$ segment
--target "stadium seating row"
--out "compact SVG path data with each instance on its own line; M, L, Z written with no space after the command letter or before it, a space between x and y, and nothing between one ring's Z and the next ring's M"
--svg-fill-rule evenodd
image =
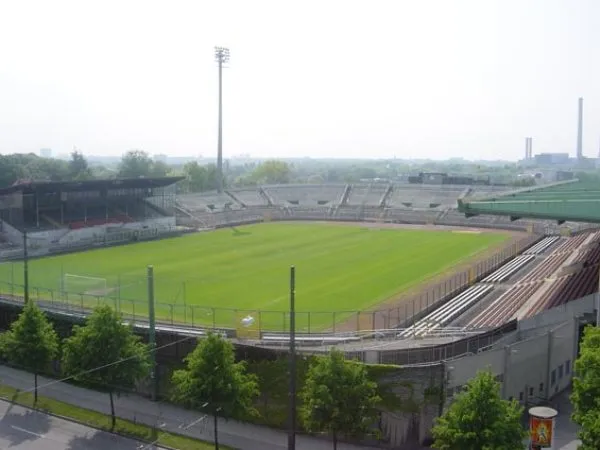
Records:
M568 238L555 238L551 245L544 248L552 250L548 256L530 272L521 276L511 288L480 311L476 316L469 319L464 323L467 328L488 328L497 326L507 322L516 317L520 318L529 317L545 309L551 308L594 292L598 285L597 272L600 261L600 233L594 232L587 232ZM528 250L534 253L539 251L543 247L544 241L549 242L548 238ZM556 277L561 271L565 264L572 268L570 273Z
M491 292L495 288L491 285L482 284L478 284L469 288L440 308L431 313L413 325L409 327L400 333L398 337L421 337L436 329L443 327L449 324L473 305Z
M408 184L359 183L355 184L330 184L314 185L310 184L290 185L275 185L252 188L226 190L222 195L215 192L197 194L184 194L179 196L179 201L192 211L206 210L211 211L218 211L227 207L233 209L255 206L316 206L320 205L337 206L366 206L379 207L429 209L443 210L450 207L455 207L458 199L468 187L448 185L442 186L414 185ZM469 188L472 192L484 194L495 192L494 187L488 185L487 189Z
M486 283L496 283L503 282L507 280L514 274L520 270L533 260L535 256L531 254L524 254L518 256L511 261L492 273L488 276L481 280Z
M482 328L492 328L501 325L507 321L507 318L511 318L528 298L540 288L543 281L539 281L532 283L515 285L498 298L488 307L467 324L467 328L481 329Z

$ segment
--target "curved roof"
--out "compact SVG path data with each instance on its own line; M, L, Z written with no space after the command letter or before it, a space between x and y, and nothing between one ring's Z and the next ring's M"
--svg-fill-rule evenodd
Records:
M560 222L569 221L600 223L600 186L596 183L574 180L537 187L528 188L484 198L464 198L458 200L458 209L467 216L471 216L483 214L510 216L514 219L525 218L556 220Z
M21 182L5 188L0 188L0 195L6 195L17 192L28 194L36 192L57 192L55 191L70 192L109 189L117 189L122 188L126 189L139 188L158 188L168 186L185 178L183 177L160 177L156 178L139 178L117 179L92 180L80 181L64 181L59 182L45 181Z

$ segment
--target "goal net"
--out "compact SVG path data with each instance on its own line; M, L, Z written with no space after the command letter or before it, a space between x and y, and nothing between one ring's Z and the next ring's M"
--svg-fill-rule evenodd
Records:
M65 294L80 294L102 296L109 295L107 280L103 278L79 275L66 273L63 276L61 280L61 291Z

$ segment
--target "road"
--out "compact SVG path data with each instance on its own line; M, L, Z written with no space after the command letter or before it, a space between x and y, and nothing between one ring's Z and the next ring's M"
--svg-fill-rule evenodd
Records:
M125 438L109 433L96 430L76 423L61 419L0 400L0 449L23 450L123 450L158 449L158 447L148 446L137 441Z
M212 417L201 420L199 413L174 406L166 403L154 402L136 395L121 395L115 398L115 409L118 417L150 426L159 426L164 430L211 442L215 439L212 430ZM232 420L227 421L219 420L219 439L220 443L242 450L287 450L287 436L285 432L267 427L248 424ZM39 377L40 395L106 414L110 414L109 398L106 394L45 378ZM0 383L9 386L23 390L30 390L33 386L33 374L0 365ZM296 450L331 450L331 441L302 435L297 437ZM338 444L338 450L353 450L364 449L368 447L345 444Z

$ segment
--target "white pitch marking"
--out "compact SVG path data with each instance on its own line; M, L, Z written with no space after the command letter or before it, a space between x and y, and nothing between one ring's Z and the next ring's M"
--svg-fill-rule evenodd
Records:
M11 425L11 428L15 429L15 430L29 434L40 438L44 438L44 435L33 432L17 426L13 425Z

